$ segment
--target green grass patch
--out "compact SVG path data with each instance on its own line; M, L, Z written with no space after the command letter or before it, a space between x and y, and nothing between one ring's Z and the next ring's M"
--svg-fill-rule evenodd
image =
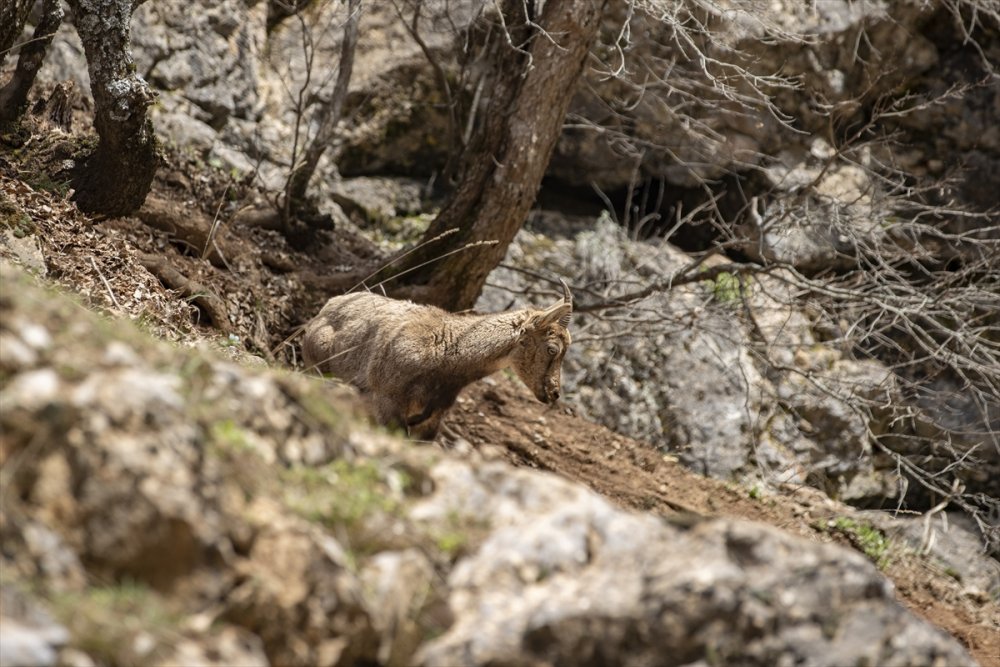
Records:
M382 221L377 230L388 240L406 243L412 243L418 241L426 231L437 214L432 212L405 216L390 217Z
M29 216L16 204L1 193L0 194L0 227L9 228L16 238L22 238L36 233L37 229L35 224Z
M741 292L741 286L740 279L737 275L727 272L721 272L711 284L712 295L714 300L721 304L732 304L740 300Z
M211 424L209 434L211 444L222 449L238 453L251 453L255 451L244 429L229 419Z
M33 174L29 174L26 181L33 189L46 191L61 197L65 197L70 188L70 184L69 180L55 180L49 174L42 172Z
M86 653L99 664L114 665L127 665L152 663L165 656L166 648L176 643L181 616L167 607L161 597L141 584L127 582L113 586L89 588L80 593L60 593L51 598L52 611L56 617L70 632L72 645ZM136 641L141 636L148 637L149 641Z
M469 541L468 535L464 531L447 529L436 536L436 546L438 550L453 560L457 558L460 554L464 552Z
M286 507L305 519L323 526L343 545L354 566L362 562L364 558L380 551L408 546L410 538L405 518L406 496L412 482L405 472L392 468L382 468L369 461L348 461L339 459L328 464L316 467L296 466L282 472L280 478L282 499Z
M441 561L452 563L473 551L489 534L491 526L489 521L481 518L475 518L456 512L452 512L442 521L422 526L418 532L424 536L419 540L425 545L425 553L436 553Z
M393 487L404 488L409 483L404 473L392 472L403 476L392 484L378 467L370 462L352 462L339 459L326 465L318 467L298 466L285 471L283 476L286 487L285 501L291 509L305 518L329 526L353 526L377 514L397 514L401 511L402 497Z
M867 522L862 522L846 517L838 517L825 523L825 529L830 532L840 534L846 537L856 549L861 550L878 568L883 569L889 562L889 551L891 543L882 532Z

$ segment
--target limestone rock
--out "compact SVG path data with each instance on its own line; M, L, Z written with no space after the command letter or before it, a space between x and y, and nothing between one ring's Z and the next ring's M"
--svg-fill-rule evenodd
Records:
M54 667L57 663L60 648L69 641L69 634L65 627L55 621L48 612L23 594L4 586L0 590L0 600L2 604L0 615L0 664L28 667Z
M308 526L276 517L279 521L257 534L247 563L241 566L240 582L230 595L222 618L249 630L260 638L270 660L280 664L319 665L325 667L354 664L373 656L377 640L362 598L359 582L347 569L347 556L335 539Z
M417 549L407 549L402 551L388 551L380 553L370 559L361 575L373 616L373 621L380 637L378 660L380 664L393 665L406 665L424 639L424 632L418 621L422 609L434 595L434 569L428 559Z
M334 186L331 193L332 198L355 223L361 226L381 227L395 217L419 214L422 210L422 183L411 179L376 177L358 177L344 180Z
M814 664L973 665L972 659L953 640L910 615L893 600L891 587L865 558L833 546L807 543L762 526L738 521L706 521L686 530L650 517L626 513L584 489L528 471L509 471L495 463L464 470L444 463L435 470L437 492L413 511L422 518L449 514L468 517L483 502L492 507L492 531L476 553L461 561L449 575L450 602L456 622L444 635L425 644L416 658L420 664L612 664L693 663L709 656L725 664Z
M984 553L979 530L966 516L958 512L942 512L921 517L892 517L877 511L862 512L863 517L883 531L889 539L898 540L914 551L927 554L929 558L961 583L966 595L1000 600L1000 561Z
M191 115L217 129L225 125L229 117L254 118L261 112L259 64L264 35L264 2L255 6L241 0L227 0L223 3L208 2L201 5L184 2L164 2L139 6L134 14L132 35L137 67L156 88L163 91L175 91L189 103L188 110Z
M739 315L742 305L735 278L725 276L711 283L687 285L651 295L630 306L585 320L585 332L577 334L564 363L565 396L580 412L615 430L677 455L682 462L698 472L720 478L763 478L772 482L816 483L840 498L861 500L883 493L892 498L899 483L894 464L875 460L871 436L884 428L874 419L866 419L849 408L846 398L856 395L882 400L896 391L886 368L874 361L859 362L817 342L808 316L786 305L791 301L783 282L763 277L749 287L747 298L754 313L757 330L753 332ZM523 230L509 250L505 264L570 277L572 282L605 289L609 295L631 291L620 286L621 282L663 279L688 265L689 258L671 245L631 241L613 221L602 218L590 229L552 243ZM521 272L499 268L490 281L507 289L487 288L478 306L484 310L505 308L511 292L527 291L531 283ZM770 360L759 359L753 349L763 335ZM819 390L804 372L818 373L830 391ZM784 365L788 370L775 373L769 364Z

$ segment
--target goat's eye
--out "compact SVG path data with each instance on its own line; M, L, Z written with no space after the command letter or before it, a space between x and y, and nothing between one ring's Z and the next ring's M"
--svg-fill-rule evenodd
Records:
M549 345L547 349L550 356L554 356L558 354L558 350L559 351L557 346L553 346Z

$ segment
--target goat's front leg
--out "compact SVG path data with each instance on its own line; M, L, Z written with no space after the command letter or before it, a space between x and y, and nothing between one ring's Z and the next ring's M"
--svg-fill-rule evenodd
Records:
M406 433L408 428L408 421L405 414L399 408L399 402L393 397L369 393L365 396L369 411L374 422L392 431Z
M435 439L442 419L446 409L440 409L431 412L429 416L419 421L408 420L408 436L417 440L424 440L431 441ZM412 419L424 416L422 414Z
M455 402L461 386L444 383L436 380L414 386L406 422L410 437L423 440L433 440L436 436L441 422L445 414Z

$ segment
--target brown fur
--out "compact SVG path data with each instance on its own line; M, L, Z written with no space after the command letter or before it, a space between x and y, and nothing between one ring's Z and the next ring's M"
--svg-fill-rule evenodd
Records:
M433 439L443 416L465 386L503 368L511 367L539 400L550 404L559 398L562 360L571 339L567 328L572 310L571 294L564 283L564 299L545 310L525 309L487 315L453 314L440 309L363 292L334 297L327 302L317 316L306 325L302 349L307 370L319 370L354 384L363 393L378 423L406 429L413 438Z

